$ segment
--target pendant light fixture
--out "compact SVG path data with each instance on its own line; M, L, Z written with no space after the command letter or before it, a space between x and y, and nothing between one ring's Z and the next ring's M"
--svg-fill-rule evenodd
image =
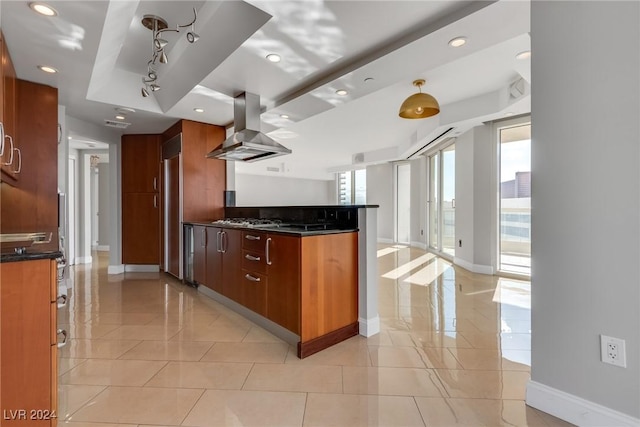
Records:
M441 111L437 100L432 95L421 92L421 88L425 83L425 79L418 79L413 82L414 86L418 87L420 93L416 93L408 97L402 104L400 108L399 115L401 118L410 119L414 119L427 118L436 115Z

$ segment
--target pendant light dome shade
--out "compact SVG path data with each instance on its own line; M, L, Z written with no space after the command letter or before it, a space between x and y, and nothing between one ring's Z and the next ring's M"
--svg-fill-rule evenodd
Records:
M402 104L400 108L399 114L400 118L413 119L427 118L436 115L440 112L440 108L438 102L432 95L421 92L421 86L425 84L425 80L420 79L413 82L414 86L418 87L420 92L409 96Z

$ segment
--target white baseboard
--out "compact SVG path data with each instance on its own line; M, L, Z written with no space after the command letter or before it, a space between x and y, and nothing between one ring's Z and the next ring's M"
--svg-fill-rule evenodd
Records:
M125 266L122 264L118 265L109 265L108 268L108 274L111 275L121 274L125 272Z
M622 413L562 391L553 388L531 380L527 383L526 394L526 404L532 407L579 426L592 427L610 426L611 427L627 427L640 425L640 419Z
M492 266L473 264L463 259L454 256L454 264L455 264L463 268L472 272L481 274L492 275L495 273Z
M91 264L92 262L92 256L89 256L85 257L75 257L74 262L75 260L74 264Z
M391 244L396 243L392 240L394 239L381 238L379 238L377 239L378 243Z
M160 265L124 265L124 271L127 272L152 272L150 273L158 272L160 271L159 266Z
M358 318L359 328L359 334L366 337L370 337L379 333L380 331L380 319L378 315L374 318L370 319Z
M410 244L411 247L414 247L419 248L425 250L427 250L427 244L423 242L413 241L411 241Z
M99 251L108 251L110 250L110 246L108 245L97 245L96 250Z

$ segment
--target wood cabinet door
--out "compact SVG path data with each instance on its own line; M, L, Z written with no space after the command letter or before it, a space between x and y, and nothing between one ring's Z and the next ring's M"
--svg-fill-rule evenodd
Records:
M242 242L242 231L234 229L222 229L221 241L222 255L222 294L236 301L240 302L241 294L238 289L237 283L238 283L241 270Z
M55 317L51 312L52 307L57 307L51 301L51 282L56 278L51 276L51 260L0 263L0 275L2 279L0 283L0 377L1 413L9 415L9 410L30 409L52 410L57 411L57 407L52 407L52 393L51 382L56 372L52 372L52 349L51 322ZM33 421L28 419L29 414L27 411L27 420L19 421L11 421L3 418L2 426L49 425L50 421Z
M267 267L268 285L266 305L266 317L294 333L299 334L300 328L300 260L301 238L297 237L274 234L269 234L267 240Z
M129 192L134 193L159 192L160 184L160 135L123 135L121 140L122 154L122 189L123 193Z
M222 236L222 229L215 227L206 227L207 231L207 244L206 255L207 259L206 272L206 280L204 283L207 287L219 293L223 293L222 253L220 253Z
M124 193L122 200L122 255L124 264L137 264L158 265L160 260L160 218L159 195L155 193Z
M202 285L207 283L207 266L208 262L207 237L207 227L193 225L193 243L194 247L193 270L193 280L198 284Z
M263 316L266 316L267 299L268 279L266 275L261 274L243 269L241 277L236 281L237 290L239 297L238 302L249 309Z

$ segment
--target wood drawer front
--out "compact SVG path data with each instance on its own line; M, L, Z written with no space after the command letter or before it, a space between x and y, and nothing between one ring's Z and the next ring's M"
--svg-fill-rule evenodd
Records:
M240 303L251 310L261 315L266 316L267 281L267 276L255 272L251 272L246 270L242 270L242 276L239 288L240 290Z
M266 275L267 271L267 267L264 253L255 252L251 251L243 250L242 253L242 269L251 272L260 273L258 274Z
M258 253L264 254L265 248L265 244L267 236L266 233L260 232L246 231L242 231L242 249Z

